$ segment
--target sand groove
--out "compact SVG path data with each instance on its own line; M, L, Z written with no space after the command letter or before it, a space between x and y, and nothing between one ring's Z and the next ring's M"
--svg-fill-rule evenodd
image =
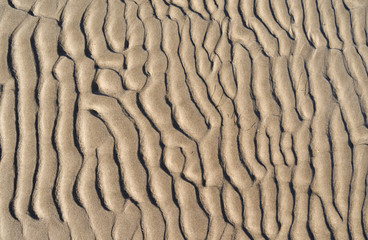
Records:
M367 185L368 163L368 94L367 1L336 0L34 0L0 0L0 157L0 239L264 239L368 239Z

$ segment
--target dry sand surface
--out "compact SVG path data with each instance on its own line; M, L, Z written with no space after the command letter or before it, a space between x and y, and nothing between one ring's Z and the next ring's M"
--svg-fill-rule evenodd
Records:
M368 239L368 73L368 50L367 46L368 0L0 0L0 240L129 239L169 240L232 239L322 239Z

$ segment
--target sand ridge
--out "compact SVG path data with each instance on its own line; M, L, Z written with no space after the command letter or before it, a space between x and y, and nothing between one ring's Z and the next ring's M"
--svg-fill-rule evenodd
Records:
M0 239L278 239L366 239L368 235L367 201L368 147L367 111L368 107L367 1L336 0L55 0L0 0L0 148Z

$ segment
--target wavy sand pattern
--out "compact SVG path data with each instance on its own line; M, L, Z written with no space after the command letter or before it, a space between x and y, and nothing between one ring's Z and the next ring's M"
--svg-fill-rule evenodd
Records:
M0 0L0 143L1 149L0 172L0 240L88 239L174 239L280 239L367 239L368 235L368 49L367 45L368 1L364 0L6 0Z

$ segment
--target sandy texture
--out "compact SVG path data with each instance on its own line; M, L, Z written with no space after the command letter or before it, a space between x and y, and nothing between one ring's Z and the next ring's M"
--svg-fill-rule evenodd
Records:
M363 0L9 0L0 1L0 240L129 239L171 240L220 239L322 239L368 239L368 198L367 194L368 148L368 50L367 45L368 1Z

